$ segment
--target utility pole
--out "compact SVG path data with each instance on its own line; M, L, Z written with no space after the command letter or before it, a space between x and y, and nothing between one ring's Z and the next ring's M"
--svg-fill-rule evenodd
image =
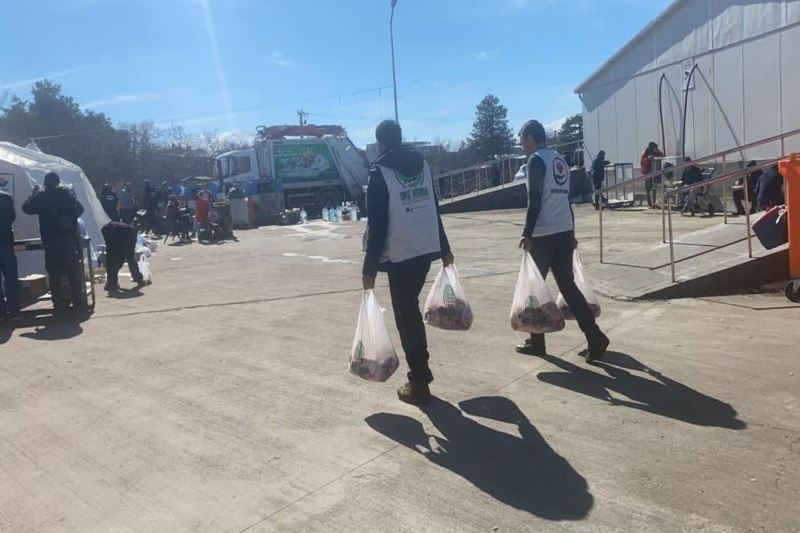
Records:
M309 113L305 112L301 109L297 111L297 113L299 120L299 124L301 127L307 125L307 122L306 117L309 116Z
M393 21L394 11L398 0L391 0L390 32L391 53L394 96L395 120L399 124L398 104L397 99L397 84L396 80L395 57L394 49L393 30Z

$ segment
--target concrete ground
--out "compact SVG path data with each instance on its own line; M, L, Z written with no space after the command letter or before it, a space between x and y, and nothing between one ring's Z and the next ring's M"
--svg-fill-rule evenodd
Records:
M509 328L509 309L520 260L516 244L523 212L508 211L447 216L445 222L476 315L470 332L428 330L437 401L422 411L396 401L394 390L403 378L401 371L386 384L366 383L348 374L347 363L360 297L361 222L239 231L239 243L161 247L152 259L155 283L141 292L99 298L96 314L82 323L30 318L16 329L0 328L0 531L153 531L346 532L714 531L800 531L800 332L800 311L777 294L627 304L603 297L600 323L612 338L612 351L603 363L590 367L578 354L585 345L574 323L548 339L548 357L520 357L512 348L523 337ZM607 216L610 254L657 241L661 219L640 212ZM576 210L583 258L590 267L598 260L595 211ZM399 349L384 276L377 291ZM709 222L684 219L686 232Z

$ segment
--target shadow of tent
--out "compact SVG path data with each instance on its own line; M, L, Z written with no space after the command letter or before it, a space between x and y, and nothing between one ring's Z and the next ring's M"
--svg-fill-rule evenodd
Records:
M436 399L432 405L423 410L443 437L428 435L420 422L410 417L384 413L372 415L365 420L370 427L412 450L419 452L431 462L460 476L488 495L505 504L548 520L578 520L587 516L594 503L586 481L563 457L553 450L514 403L502 397L483 397L461 403L463 411L449 403ZM495 430L466 417L464 412L516 425L516 434ZM435 439L436 445L431 447L430 439Z
M543 382L606 401L613 405L623 406L701 426L713 426L737 430L744 429L746 424L737 418L737 412L731 405L702 393L670 378L648 367L629 355L617 352L608 352L601 362L595 363L595 367L603 369L608 375L604 376L559 358L547 355L541 358L566 372L545 372L538 374L538 379ZM612 392L628 398L624 400L613 397ZM647 377L637 375L632 372L644 373Z

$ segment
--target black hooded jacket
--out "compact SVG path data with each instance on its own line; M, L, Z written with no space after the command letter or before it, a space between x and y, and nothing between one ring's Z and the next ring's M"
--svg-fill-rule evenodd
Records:
M38 215L41 238L45 244L67 239L74 239L77 233L78 224L77 219L83 214L84 209L71 189L61 186L51 188L47 188L43 191L37 192L25 201L22 207L23 212L29 215Z
M436 203L441 252L424 255L401 263L379 262L385 247L388 228L389 192L384 178L378 165L384 166L395 170L405 175L416 175L423 171L424 161L422 154L408 146L401 146L395 149L389 150L380 155L371 168L367 198L368 220L368 227L366 251L362 272L364 276L374 277L378 271L389 271L410 262L432 262L450 253L450 246L442 224L441 218L438 214L438 199Z
M14 205L13 197L5 192L0 191L0 247L6 247L13 246L14 242L14 238L12 226L15 220L16 215Z

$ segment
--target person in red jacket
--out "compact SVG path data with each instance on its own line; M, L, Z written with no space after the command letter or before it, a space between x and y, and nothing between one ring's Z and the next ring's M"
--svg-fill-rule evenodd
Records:
M647 175L653 173L653 162L655 158L664 156L655 142L650 142L640 158L640 166L642 175ZM654 179L650 178L645 180L645 186L647 198L647 205L652 208L656 201L657 194L654 185Z
M195 198L195 218L199 226L202 226L208 224L212 203L212 196L208 189L207 185L203 184L200 192L198 192Z

